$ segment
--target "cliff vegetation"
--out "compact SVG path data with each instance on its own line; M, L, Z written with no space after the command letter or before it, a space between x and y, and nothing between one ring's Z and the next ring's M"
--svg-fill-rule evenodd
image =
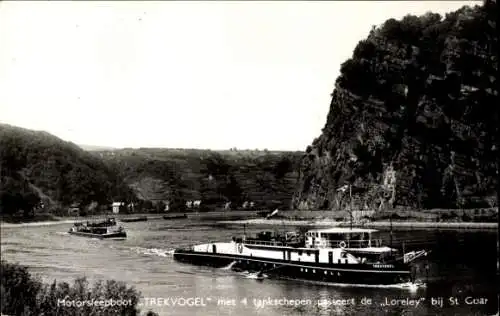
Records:
M99 151L94 153L104 160L109 167L117 172L119 176L124 178L127 184L134 189L138 197L146 201L150 201L154 204L170 203L171 208L178 210L185 209L185 201L201 200L200 210L204 210L225 207L227 202L230 209L242 209L244 204L249 208L252 202L253 208L271 208L275 207L288 208L297 183L299 162L302 152L276 152L264 150L239 150L235 148L225 151L218 151L191 149L167 149L141 148L109 151Z
M117 174L105 165L102 160L83 150L74 144L62 140L48 133L25 129L4 124L0 124L0 215L10 215L23 212L25 216L34 215L35 211L44 209L52 212L63 206L78 205L82 207L96 207L100 205L108 205L115 200L132 200L136 197L133 192Z
M309 146L301 160L299 185L292 202L294 209L345 209L351 206L356 209L381 209L399 207L420 209L441 208L471 208L492 207L497 205L496 190L498 178L496 163L498 152L498 51L496 23L497 15L496 1L485 1L482 6L464 7L443 17L430 12L420 17L409 15L400 20L391 19L372 29L367 38L358 43L351 58L343 63L333 91L329 113L321 135Z
M68 215L68 211L73 205L80 210L79 214L95 214L109 211L112 201L121 201L127 206L133 204L134 208L123 208L122 212L165 211L165 205L169 202L171 211L186 211L186 202L200 200L199 210L210 210L227 206L232 209L255 208L289 207L298 177L297 171L302 152L276 152L264 150L237 150L217 151L189 149L162 149L148 148L94 151L88 152L72 143L66 142L48 133L29 130L0 123L0 215L11 220L33 218L38 214ZM20 215L13 219L9 215Z

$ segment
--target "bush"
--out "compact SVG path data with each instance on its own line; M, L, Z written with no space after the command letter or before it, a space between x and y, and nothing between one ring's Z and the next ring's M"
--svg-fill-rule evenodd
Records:
M465 212L462 216L462 221L465 222L469 222L473 219L467 214Z
M473 221L476 222L481 222L486 223L490 222L493 223L498 222L498 215L496 214L490 214L492 215L487 215L477 216L473 218Z
M38 314L37 301L37 297L44 287L39 280L32 278L26 267L6 263L2 261L1 265L0 276L1 312L10 315L33 315Z
M440 220L454 220L458 218L458 214L456 212L452 211L453 212L441 214L440 218L442 219Z
M72 315L90 316L107 315L134 316L139 315L140 311L137 306L141 294L133 287L129 287L124 283L113 280L99 281L90 287L86 278L77 278L72 285L65 282L54 282L49 285L43 283L29 273L27 267L2 261L0 273L0 299L1 313L8 315L57 315L61 316ZM75 306L73 302L89 302L95 300L117 300L128 302L122 306L93 306L89 304L82 306ZM146 314L151 316L158 315L150 311Z

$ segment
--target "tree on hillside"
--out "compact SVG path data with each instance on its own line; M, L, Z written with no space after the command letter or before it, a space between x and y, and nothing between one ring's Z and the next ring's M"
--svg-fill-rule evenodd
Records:
M32 214L34 209L39 205L40 199L37 194L33 191L28 182L18 177L0 176L0 214L14 214L19 211L23 211L25 216Z

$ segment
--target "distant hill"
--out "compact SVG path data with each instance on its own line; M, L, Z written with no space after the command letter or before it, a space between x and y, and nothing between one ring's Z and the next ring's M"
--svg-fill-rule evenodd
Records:
M118 149L113 147L107 146L97 146L93 145L77 144L79 147L87 151L100 151L109 150L113 150Z
M135 198L133 192L114 171L109 168L98 158L85 151L76 145L62 140L46 132L34 131L5 124L0 124L0 205L2 214L10 214L20 210L29 211L35 207L42 201L44 206L49 208L67 206L77 202L83 206L91 203L105 205L114 200L130 200Z
M312 142L302 159L298 186L292 206L303 209L343 209L352 203L347 186L351 185L354 207L375 209L388 207L431 208L471 208L492 207L497 205L498 172L495 165L498 152L499 107L498 102L498 36L496 25L498 11L496 1L487 0L482 6L464 7L443 17L438 14L428 13L420 17L408 15L401 20L389 19L381 27L373 28L366 39L361 40L354 49L352 57L343 64L333 92L329 113L321 135Z
M245 201L254 202L254 207L274 207L289 208L298 177L297 168L303 152L281 152L250 150L238 150L216 151L192 149L162 149L152 148L100 150L86 151L72 143L64 141L46 132L34 131L0 123L0 188L1 214L11 214L21 210L28 212L43 206L48 209L64 209L77 202L83 209L100 205L106 207L113 201L136 201L140 209L149 209L154 207L155 202L169 200L173 208L182 210L187 200L202 200L202 205L206 208L220 207L227 202L232 202L232 208L240 208Z
M167 149L141 148L139 149L125 149L110 151L98 151L93 153L104 160L110 168L116 171L136 192L140 198L147 200L168 200L180 207L188 200L202 200L204 205L210 207L219 206L226 202L232 202L232 207L240 207L246 201L253 201L256 207L276 207L289 208L298 177L298 165L303 152L282 152L250 150L237 150L217 151L193 149Z

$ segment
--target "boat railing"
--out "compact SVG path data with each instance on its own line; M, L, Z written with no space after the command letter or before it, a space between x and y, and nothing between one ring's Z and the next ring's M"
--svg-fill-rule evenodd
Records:
M256 240L252 240L246 239L244 242L244 244L254 245L258 245L275 246L284 246L286 245L282 242L278 241L270 241Z
M359 248L374 247L378 247L382 246L382 241L377 239L372 240L327 240L323 242L325 243L319 243L320 248L322 246L330 248Z

